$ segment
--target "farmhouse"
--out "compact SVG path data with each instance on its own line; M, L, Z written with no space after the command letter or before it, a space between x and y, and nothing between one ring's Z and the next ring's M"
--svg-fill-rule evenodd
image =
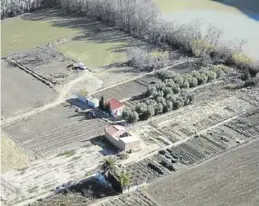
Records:
M79 100L84 103L91 107L95 108L99 106L99 101L98 99L91 96L87 95L87 92L81 91L77 96L78 100Z
M114 117L117 117L122 115L123 110L125 106L124 104L114 98L111 98L106 101L105 102L106 105L109 105L110 114Z
M107 125L105 129L105 136L109 142L110 141L115 147L124 151L134 150L138 150L140 145L140 140L138 137L134 136L133 136L127 132L125 127L118 125Z

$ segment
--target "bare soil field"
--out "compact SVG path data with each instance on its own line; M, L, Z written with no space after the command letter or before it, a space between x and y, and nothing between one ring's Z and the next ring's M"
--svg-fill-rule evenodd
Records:
M50 109L31 117L27 119L13 124L6 127L2 128L5 132L22 145L26 148L35 152L37 155L44 156L52 154L57 154L57 152L62 151L62 148L71 147L81 141L85 140L89 140L100 135L104 134L104 127L106 123L104 120L98 119L93 119L87 120L84 114L76 113L75 108L65 103L58 106Z
M15 169L19 170L20 169L26 168L29 166L29 162L33 160L35 158L34 157L18 145L12 140L9 138L3 135L1 137L1 172L2 174L10 170Z
M118 100L123 100L131 98L133 96L138 95L146 91L146 86L141 84L135 80L131 81L121 84L118 85L93 94L94 97L99 98L103 95L104 99L112 98L112 97Z
M2 118L5 118L21 114L42 106L54 100L57 95L54 90L50 88L43 83L39 81L35 78L23 71L17 67L13 66L3 60L1 61L2 71L2 82L1 86L2 94L2 101L1 99L2 106L2 110L1 112Z
M41 46L29 51L28 51L17 53L9 56L7 57L19 63L23 66L29 69L46 78L55 84L64 84L80 75L80 71L76 70L72 70L71 68L67 68L67 66L74 63L74 62L57 51L49 46Z
M236 149L205 163L189 169L185 171L175 173L167 177L153 183L148 188L148 192L159 204L164 206L185 205L215 205L249 205L254 206L258 205L259 181L258 173L259 165L259 152L258 150L259 144L258 140L252 143Z
M111 198L108 200L106 200L97 204L90 204L93 206L126 206L124 205L133 206L158 206L154 201L146 192L138 190L138 191L130 193L129 193L112 198Z

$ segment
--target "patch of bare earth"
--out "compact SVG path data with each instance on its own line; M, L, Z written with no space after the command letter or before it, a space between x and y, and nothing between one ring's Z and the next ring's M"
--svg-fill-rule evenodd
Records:
M160 205L167 206L191 205L195 206L208 205L252 205L256 206L258 204L259 184L259 178L258 173L259 167L259 141L257 141L218 157L210 161L196 167L183 172L175 173L159 181L155 182L148 187L148 192Z
M12 140L9 138L5 136L2 136L1 139L1 172L2 174L13 169L20 170L28 167L29 166L29 162L34 158L30 154L18 145Z
M50 88L49 87L32 76L23 71L17 67L13 66L2 60L1 62L2 70L1 68L2 76L1 92L2 91L1 97L2 109L1 114L3 118L14 116L27 112L40 107L54 100L56 95L55 91Z

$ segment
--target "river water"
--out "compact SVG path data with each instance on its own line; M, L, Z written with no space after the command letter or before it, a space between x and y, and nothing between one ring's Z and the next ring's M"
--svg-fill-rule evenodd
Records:
M158 5L164 16L168 21L175 20L178 22L188 22L196 20L202 21L202 27L204 31L207 28L209 24L215 25L217 27L223 32L222 41L233 44L242 39L246 40L246 44L244 46L244 51L251 56L259 58L259 0L220 0L216 1L208 0L154 0L157 5Z

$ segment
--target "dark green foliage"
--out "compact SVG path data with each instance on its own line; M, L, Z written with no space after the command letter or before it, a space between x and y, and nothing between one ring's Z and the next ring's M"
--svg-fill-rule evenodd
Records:
M192 87L196 87L198 84L198 79L195 77L193 77L189 79L189 86Z
M147 109L147 105L144 103L140 103L136 106L135 111L140 114L145 112Z
M166 96L172 92L172 88L168 87L165 87L163 91L163 95Z
M175 76L175 73L169 70L165 71L162 71L157 73L158 77L162 80L170 79L173 78L174 74Z
M199 78L198 79L198 84L200 85L208 82L208 77L205 73L201 73Z
M127 120L127 121L132 123L137 121L139 120L139 116L137 112L133 110L131 110L127 108L125 108L122 113L122 118L126 120Z
M102 95L99 101L99 107L101 110L105 110L104 99L104 98Z
M147 93L147 97L148 96L154 95L156 91L156 87L153 85L149 85L146 92Z
M149 118L155 115L155 110L153 106L151 105L150 104L147 108L146 114L148 118Z
M180 88L184 88L185 89L189 88L189 83L188 79L184 79L182 83L181 85L180 83Z
M176 85L172 87L172 89L174 94L178 94L181 90L179 85L177 83Z
M176 74L173 78L174 83L175 81L175 84L181 85L183 82L183 78L178 74L177 76Z
M207 71L206 73L208 77L208 81L212 81L216 79L217 75L214 71Z
M162 114L163 110L163 105L160 103L158 103L155 107L155 114Z

